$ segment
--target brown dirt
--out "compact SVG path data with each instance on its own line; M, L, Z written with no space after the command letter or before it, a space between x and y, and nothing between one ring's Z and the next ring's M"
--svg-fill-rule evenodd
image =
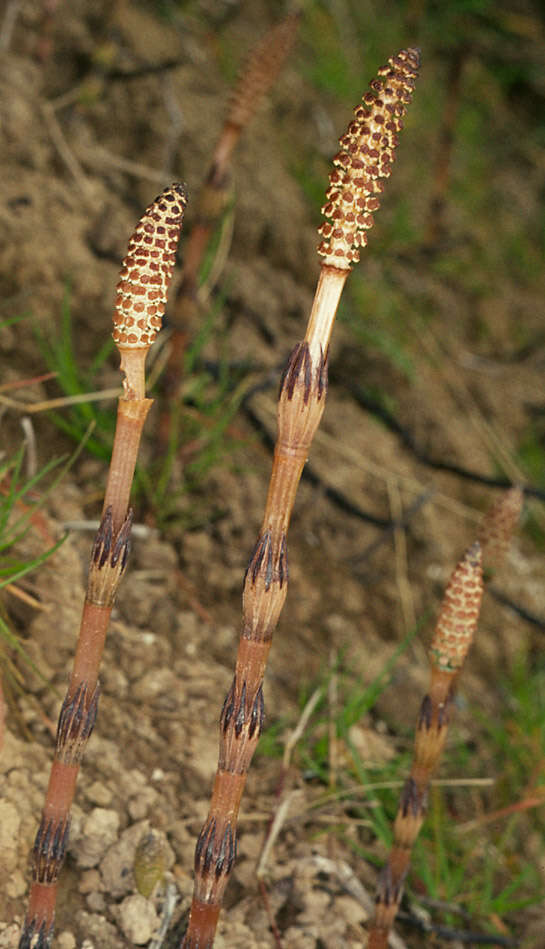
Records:
M173 24L155 15L151 6L83 1L60 5L49 20L46 5L30 0L20 3L14 31L0 67L2 146L0 279L10 315L29 311L45 332L54 332L68 283L80 365L87 365L107 335L118 266L137 216L162 186L181 176L195 193L228 101L218 36L237 59L273 19L268 3L194 5ZM427 354L434 337L412 333L411 354L416 370L411 383L387 361L358 347L344 324L334 334L329 404L309 462L321 483L302 482L290 532L290 592L271 654L266 686L268 723L296 724L301 691L321 681L334 656L343 655L343 667L365 685L380 671L415 618L431 615L455 561L473 537L480 512L497 496L488 488L427 468L355 401L346 380L387 387L415 438L434 457L493 474L483 421L497 427L509 452L542 383L542 356L521 363L481 358L463 293L436 276L423 257L406 260L400 254L390 266L398 291L412 293L419 280L435 303L442 351L439 367ZM60 888L56 946L110 948L147 943L165 909L165 888L178 896L166 945L173 945L191 897L194 842L204 817L216 761L218 712L231 679L239 627L241 579L260 524L271 455L242 412L235 421L236 465L224 464L207 475L195 506L202 524L184 535L177 528L136 540L105 648L99 719L80 775L69 853ZM247 132L236 162L237 205L231 254L224 271L230 359L250 358L265 371L277 368L303 331L317 273L315 222L289 167L318 138L317 151L330 155L347 112L334 102L328 112L301 68L310 52L303 49L284 70L270 99ZM48 777L56 718L71 666L92 534L74 530L55 556L35 573L26 587L39 602L38 610L6 596L5 608L49 685L25 669L25 691L10 708L6 741L0 762L0 948L15 946L28 888L28 859ZM286 948L365 946L366 897L374 891L374 871L349 847L359 834L347 811L330 810L331 821L349 818L343 843L309 815L310 804L325 790L294 768L289 818L270 858L266 890ZM216 943L217 947L273 947L265 903L255 888L255 870L279 780L280 760L257 756L250 774L240 827L239 856ZM533 628L488 596L479 635L464 681L456 728L470 741L474 705L493 719L504 699L497 687L497 670L543 642ZM354 728L353 739L368 762L389 759L426 686L425 644L429 621L399 661L393 683L382 695L372 716ZM529 335L539 327L537 293L514 286L506 279L480 304L479 319L488 326L488 353L509 352L522 313ZM44 524L55 538L66 521L97 517L104 466L87 457L47 501ZM504 593L544 616L541 562L529 537L517 536L502 583ZM44 372L43 356L25 323L2 328L3 384ZM152 829L164 841L167 872L160 893L150 902L138 895L133 874L135 845ZM413 516L395 551L390 538L363 556L384 532L328 499L324 486L336 487L352 504L387 520L428 488L434 492ZM125 71L172 57L181 58L177 69L131 82L100 80L100 63ZM40 465L65 450L68 444L48 420L32 416ZM255 395L250 406L266 431L274 432L274 391ZM6 455L20 444L19 412L7 409L2 420ZM94 78L77 97L52 113L46 105L71 90L87 75ZM520 918L521 935L531 940L545 923L534 911ZM31 400L59 394L53 382L24 390ZM118 384L114 358L100 379L104 387ZM113 155L143 164L136 175L114 162ZM420 159L408 132L403 165ZM150 458L156 416L152 412L143 456ZM35 554L44 549L43 534L36 530L27 541ZM543 859L542 841L529 842L529 859ZM371 282L383 265L375 256L366 267ZM411 929L404 930L405 946L422 945ZM206 519L214 507L224 512L219 520Z

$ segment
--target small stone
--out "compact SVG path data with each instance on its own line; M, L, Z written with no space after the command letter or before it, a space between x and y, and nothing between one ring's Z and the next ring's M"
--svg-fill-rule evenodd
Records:
M82 834L73 850L74 855L79 866L86 867L93 867L97 865L106 852L116 840L119 826L119 816L115 811L97 807L91 813L83 822Z
M14 804L6 801L0 801L0 853L7 849L16 848L20 825L20 818L17 809Z
M16 869L12 874L6 885L5 893L11 899L16 899L24 894L27 888L26 879L19 869Z
M13 803L6 801L0 801L0 849L2 868L11 874L16 868L17 864L17 841L20 825L20 818L16 807Z
M153 788L147 787L131 799L128 806L128 810L131 817L134 821L141 820L148 816L149 811L154 807L158 797L158 792Z
M79 931L85 934L85 938L81 945L81 949L116 949L126 949L126 943L115 925L108 920L103 913L91 913L87 911L81 910L76 913L75 922Z
M147 672L141 679L135 683L132 690L133 700L136 702L152 702L163 697L168 696L176 697L179 692L179 682L174 672L169 667L164 667Z
M75 913L74 924L78 931L85 935L85 941L81 943L78 940L78 949L114 949L127 949L127 942L119 931L117 924L107 919L104 913L93 913L86 910L80 910Z
M133 796L142 789L147 786L147 779L145 775L137 769L131 769L130 771L120 774L117 787L122 797L129 798Z
M101 890L101 879L99 871L96 869L90 869L90 870L83 872L79 880L78 887L79 892L83 894L87 894Z
M0 949L16 949L19 943L20 929L20 924L14 924L12 925L8 925L0 934Z
M105 900L103 894L95 891L89 894L87 898L87 904L89 909L94 912L104 912L106 907Z
M144 945L151 939L159 923L159 919L153 905L139 893L126 897L117 909L119 924L124 934L131 944L138 945Z
M109 788L100 781L94 781L87 789L85 793L88 800L93 804L95 804L101 807L105 807L111 803L112 799L112 794Z
M149 821L143 821L129 827L121 834L120 838L108 851L100 865L103 889L115 899L125 896L134 889L133 869L136 849L141 838L149 832Z
M352 897L348 895L342 895L335 898L335 911L342 920L356 928L360 927L367 920L368 916L363 907Z
M69 931L65 930L58 935L57 939L57 943L58 949L76 949L76 940L74 935Z
M201 632L200 624L202 623L193 611L180 611L176 619L177 628L180 634L180 639L187 643L189 640L194 647L198 639Z
M119 699L127 697L129 684L128 679L124 672L120 669L116 667L105 667L101 673L101 682L102 688L105 694L112 695Z
M24 758L24 743L15 738L10 731L6 729L2 754L0 757L0 773L7 773L11 771L15 768L19 768L23 764Z

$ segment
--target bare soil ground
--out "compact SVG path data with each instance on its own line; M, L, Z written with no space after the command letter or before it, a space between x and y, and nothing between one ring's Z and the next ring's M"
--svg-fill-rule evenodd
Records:
M432 331L407 329L415 372L410 380L380 353L364 351L344 323L334 333L328 408L309 463L317 478L302 482L290 532L290 593L272 650L266 685L268 726L297 722L301 692L322 681L336 656L363 687L374 679L417 618L426 618L370 717L355 726L353 737L367 762L387 760L416 714L427 680L425 644L444 584L497 490L430 467L355 400L355 385L388 391L401 421L428 456L494 477L491 438L511 457L530 405L542 398L543 346L524 359L513 358L520 321L528 337L539 332L543 304L538 290L498 275L497 285L469 307L465 291L433 269L425 253L404 255L402 247L393 253L389 271L401 294L422 291L436 302L437 320ZM68 286L78 359L85 368L107 337L117 272L129 235L142 209L170 180L182 178L196 194L226 106L225 48L236 62L278 14L268 3L194 4L174 22L158 15L152 5L78 0L48 13L46 4L22 0L0 63L1 178L0 183L0 276L3 315L30 313L45 333L54 333ZM176 945L191 896L194 841L205 816L216 761L218 713L231 679L239 627L242 576L259 527L271 461L263 431L274 433L275 390L258 392L230 427L236 455L206 474L198 497L183 501L195 515L193 529L154 530L153 516L143 506L137 515L151 530L135 543L105 649L99 718L80 775L69 852L60 887L56 946L110 948L149 943L165 912L165 892L178 896L164 945ZM303 47L290 61L237 151L235 233L222 277L223 323L229 328L229 360L252 360L262 378L277 370L304 329L317 271L315 221L291 169L314 149L321 160L332 154L348 116L338 103L324 103L303 68L313 52ZM48 684L24 667L25 690L10 706L0 769L0 947L15 947L29 885L28 860L46 787L57 714L70 672L92 534L76 530L24 587L37 602L32 606L6 594L3 607ZM295 767L288 778L293 793L289 816L268 862L267 893L285 948L364 946L375 871L353 852L361 831L342 807L328 811L331 822L347 823L342 835L332 833L309 810L324 788ZM265 903L255 885L255 867L276 801L281 761L258 754L249 778L240 825L239 854L216 946L274 947ZM493 721L505 700L497 679L521 652L542 650L544 634L489 595L457 709L456 732L471 743L474 707ZM26 541L34 555L62 534L65 522L97 519L105 473L103 463L86 455L48 500L40 523ZM545 616L542 558L529 536L520 532L501 580L502 592L537 615ZM1 326L2 385L44 373L43 356L27 322ZM163 840L167 872L158 896L151 901L138 894L133 873L135 847L151 829ZM408 126L385 209L413 180L406 168L420 166L433 143L433 133ZM67 450L68 441L46 416L31 416L39 465ZM20 411L6 407L2 419L2 450L7 457L21 444ZM535 908L519 916L519 937L538 949L545 919ZM34 401L60 394L53 381L6 394ZM422 502L396 533L359 516L356 508L386 522L406 514L418 496ZM173 58L179 66L129 80L113 76ZM539 181L527 182L506 170L507 186L534 202ZM157 416L152 409L142 459L152 459ZM543 862L543 840L528 838L526 860ZM99 378L103 388L119 384L114 356ZM384 266L377 256L362 264L371 285ZM426 214L426 187L412 210L421 224ZM407 947L424 944L412 928L401 932ZM212 339L205 354L217 360L219 349ZM385 850L369 839L381 861ZM346 752L339 742L338 769Z

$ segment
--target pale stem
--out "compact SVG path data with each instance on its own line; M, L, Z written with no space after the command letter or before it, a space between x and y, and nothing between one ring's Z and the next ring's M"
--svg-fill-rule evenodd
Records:
M321 353L326 354L338 305L346 280L350 272L350 269L339 269L324 265L322 265L311 312L309 318L305 338L309 345L310 356L313 364L317 365L320 359Z
M240 136L241 128L227 121L225 124L216 147L212 164L216 166L223 171L230 159L233 150Z
M103 512L111 506L114 533L117 533L127 514L132 483L143 426L148 412L153 400L144 399L135 401L120 399L118 405L117 423L105 495Z
M124 397L127 400L143 400L145 397L145 361L149 350L149 346L134 348L136 347L126 347L121 344L117 344L120 357L120 371L126 375L123 381Z

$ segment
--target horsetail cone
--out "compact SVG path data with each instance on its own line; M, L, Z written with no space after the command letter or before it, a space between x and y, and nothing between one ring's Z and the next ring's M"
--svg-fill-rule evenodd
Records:
M260 101L272 85L280 71L294 44L301 16L299 12L292 12L267 33L248 59L245 69L232 94L227 124L239 128L244 128L250 121Z
M513 533L520 518L523 506L524 498L523 489L519 486L514 486L501 496L484 516L479 531L479 539L482 548L485 573L494 573L501 568L507 555Z
M113 337L118 348L148 348L153 343L162 324L168 290L176 258L177 245L188 195L181 184L174 184L162 192L146 209L129 241L127 254L122 263L115 307Z
M479 542L475 542L467 551L453 572L445 593L430 649L430 659L432 666L439 671L450 673L456 673L461 669L470 646L477 626L483 590L482 565L482 554Z
M127 374L124 385L126 398L144 398L144 380L143 375L145 358L161 327L169 288L176 259L177 246L187 199L185 188L181 184L175 183L164 190L146 209L129 241L127 254L122 263L115 304L113 338L121 356L121 369Z
M383 180L389 177L406 107L410 104L421 58L417 49L407 49L390 58L372 82L360 105L354 110L354 118L340 141L341 149L333 160L334 167L329 177L329 186L322 212L327 219L317 231L323 239L316 249L321 259L320 275L305 338L308 343L312 361L316 366L323 355L327 356L330 336L342 290L353 264L359 261L359 249L367 244L366 231L373 225L373 213L380 207L379 195L383 189Z
M322 207L322 212L329 220L318 229L323 240L318 247L318 252L324 259L323 263L340 269L350 270L352 264L359 261L359 248L367 245L366 231L373 226L373 214L380 206L379 195L384 188L383 179L389 178L400 131L403 126L402 119L411 101L420 62L419 49L409 48L390 58L387 64L378 71L378 78L370 82L370 90L363 96L362 103L354 111L354 118L340 142L341 150L333 160L335 168L329 176L330 186L326 194L327 203Z

